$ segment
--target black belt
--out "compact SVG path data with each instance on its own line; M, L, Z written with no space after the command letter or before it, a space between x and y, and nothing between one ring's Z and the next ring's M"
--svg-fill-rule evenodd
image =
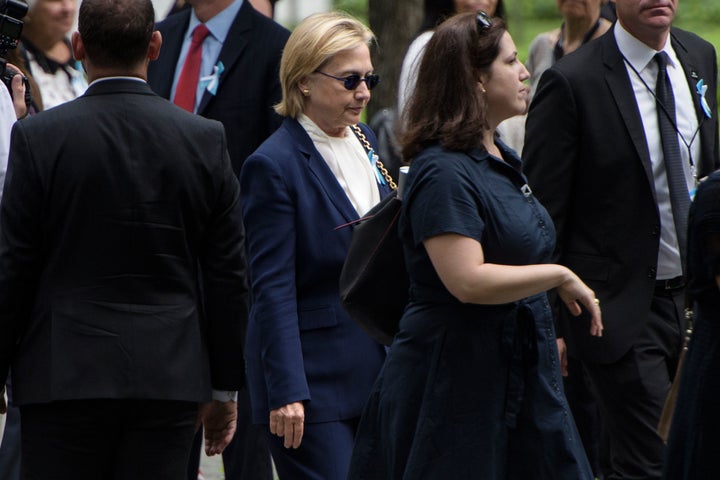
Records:
M655 284L655 293L662 293L681 289L685 287L685 281L682 276L678 276L671 279L657 280Z

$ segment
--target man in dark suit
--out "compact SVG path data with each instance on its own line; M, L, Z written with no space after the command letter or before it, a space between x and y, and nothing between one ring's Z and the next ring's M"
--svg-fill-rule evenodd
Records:
M273 106L280 101L279 63L289 31L255 10L248 0L190 0L191 9L184 9L156 25L163 38L163 50L158 60L150 65L148 72L148 82L156 93L171 100L176 99L177 87L191 44L192 31L201 23L211 31L202 44L202 57L193 111L199 115L221 121L225 128L234 172L238 176L243 162L268 136L278 128L282 120L275 112ZM239 393L237 434L224 455L226 477L230 480L269 480L272 474L270 458L264 434L259 427L252 424L250 417L250 402L247 389L243 388ZM189 468L188 480L196 480L199 461L199 436Z
M91 83L85 96L17 123L13 129L10 159L0 213L0 381L4 382L12 363L14 400L21 410L23 479L182 479L198 417L204 422L207 454L220 454L234 433L236 403L212 399L231 396L244 382L242 334L247 314L246 262L238 183L230 164L222 124L187 113L153 93L145 81L148 62L158 56L162 37L153 28L154 12L150 0L84 0L79 10L79 32L71 37L75 57L83 62Z
M229 142L228 147L234 170L238 175L243 161L273 132L278 128L282 120L272 108L281 98L278 70L282 50L290 34L286 29L255 10L248 0L190 0L191 7L173 15L156 25L163 38L163 50L158 60L150 65L148 72L148 82L156 93L171 100L175 98L178 81L190 46L192 33L196 25L203 24L211 31L202 44L202 58L194 112L205 117L219 120L224 124Z
M557 260L577 273L595 291L603 309L604 337L590 338L587 324L560 311L561 327L569 352L582 361L599 401L610 439L611 479L660 479L664 446L655 429L675 371L684 330L683 223L695 182L718 167L717 78L716 54L712 46L695 35L671 27L678 0L617 0L618 21L607 34L558 62L543 75L529 112L523 156L525 170L534 192L553 217L557 233ZM666 69L660 91L659 73Z

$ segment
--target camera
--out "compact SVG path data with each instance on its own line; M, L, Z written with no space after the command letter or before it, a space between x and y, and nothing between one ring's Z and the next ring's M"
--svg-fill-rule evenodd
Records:
M6 57L8 51L17 47L19 39L21 35L23 24L23 19L27 13L28 9L28 4L21 0L0 0L0 79L6 85L12 97L12 78L21 72L6 67L7 62ZM29 107L31 101L29 85L27 79L23 76L26 90L25 99L26 103Z
M23 23L23 19L27 13L28 9L28 4L21 0L0 0L0 57L4 58L9 50L16 48L22 31Z

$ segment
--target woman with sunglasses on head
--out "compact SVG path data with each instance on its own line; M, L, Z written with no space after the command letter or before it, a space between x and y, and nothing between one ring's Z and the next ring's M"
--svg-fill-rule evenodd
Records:
M439 26L427 46L418 72L417 85L406 111L403 156L412 162L405 186L399 229L410 279L410 298L384 366L362 415L348 477L353 480L428 479L480 479L589 480L593 478L564 395L547 291L554 288L567 307L596 336L603 334L600 309L593 292L565 267L550 263L555 237L552 220L534 197L521 171L519 157L494 136L498 123L527 109L529 73L518 59L516 49L502 19L491 19L481 12L457 15Z
M341 305L337 284L353 231L347 225L357 220L391 191L387 181L379 173L371 150L376 141L374 134L358 121L379 79L373 72L369 49L374 34L357 20L336 12L309 16L295 28L284 49L280 70L283 99L275 109L285 118L282 126L245 161L240 176L252 287L252 298L246 353L247 371L254 423L267 424L271 451L280 479L345 480L355 431L364 404L385 357L385 348L371 339L351 320Z
M403 61L399 78L398 99L398 112L401 114L410 95L415 85L415 79L425 46L433 34L434 28L445 19L455 14L469 12L484 11L491 17L505 17L505 11L503 0L424 0L424 11L422 23L415 37L408 48Z

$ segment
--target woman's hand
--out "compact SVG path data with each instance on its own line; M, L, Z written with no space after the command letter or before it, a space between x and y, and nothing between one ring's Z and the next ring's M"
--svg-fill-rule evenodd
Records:
M581 314L582 310L580 304L582 304L591 316L591 321L590 334L601 338L603 329L600 307L600 302L595 296L594 292L581 281L575 274L568 270L569 275L567 279L557 287L558 294L572 315L577 316Z
M269 420L269 425L271 433L284 438L284 447L298 449L301 443L304 431L304 406L302 402L295 402L270 411Z

